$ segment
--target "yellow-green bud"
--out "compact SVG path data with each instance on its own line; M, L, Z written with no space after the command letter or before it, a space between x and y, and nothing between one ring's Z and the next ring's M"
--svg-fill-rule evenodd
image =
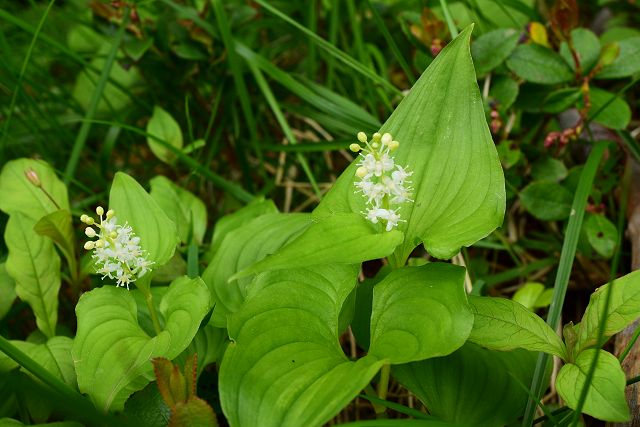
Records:
M362 143L368 142L367 141L367 135L363 132L359 132L357 135L357 139Z
M103 240L99 240L95 241L95 247L97 248L101 248L105 245L104 244Z
M95 246L96 246L94 241L87 241L84 245L84 249L87 250L91 250L95 248Z
M96 209L96 211L97 215L101 216L104 214L104 210L103 207L99 206Z
M383 145L389 145L392 141L393 138L392 137L390 133L384 133L381 138L381 141Z
M374 141L380 141L381 137L381 134L377 132L373 134L372 139Z
M368 171L366 167L360 166L356 171L356 176L360 177L358 178L363 178L367 175Z
M349 148L352 152L356 153L360 151L361 150L361 146L360 145L356 143L351 143L353 144L350 144Z
M96 232L93 228L89 227L88 226L85 230L85 235L86 233L87 237L92 238L96 236Z
M388 145L390 150L394 150L398 148L399 146L399 142L394 140L392 140Z
M377 142L372 142L371 145L371 147L375 149L379 148L380 144Z
M116 212L112 209L109 209L106 213L106 218L109 219L113 217L115 213Z
M115 239L117 237L117 233L116 231L112 231L109 235L110 238Z

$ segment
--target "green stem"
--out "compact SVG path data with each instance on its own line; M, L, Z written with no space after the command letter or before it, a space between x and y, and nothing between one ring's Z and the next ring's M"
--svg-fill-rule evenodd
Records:
M380 373L380 378L377 389L377 394L378 398L382 400L386 400L387 396L389 382L390 376L390 364L387 363L382 366ZM386 412L386 408L383 407L382 412L376 412L379 419Z
M162 331L154 304L153 303L153 297L151 291L145 293L145 302L146 302L156 335L159 335Z
M619 356L618 358L620 362L621 363L622 363L630 352L633 346L636 342L637 341L639 336L640 336L640 327L637 327L635 330L633 335L631 339L623 351Z
M449 30L452 37L452 39L454 39L458 36L458 32L456 27L454 23L447 4L446 0L440 0L440 4L443 10L443 12Z

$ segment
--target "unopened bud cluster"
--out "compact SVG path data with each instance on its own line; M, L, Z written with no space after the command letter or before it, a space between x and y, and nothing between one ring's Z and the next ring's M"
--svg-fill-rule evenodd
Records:
M361 179L354 184L358 190L366 199L367 211L363 212L368 220L375 224L382 220L386 225L385 230L390 231L402 221L398 213L399 205L410 200L411 192L409 177L413 174L396 163L391 153L398 148L399 144L389 133L374 133L370 142L365 132L359 132L357 136L358 140L364 147L356 143L350 145L351 151L360 153L360 158L356 172L356 176Z
M136 236L131 227L126 224L118 225L114 210L109 210L105 213L102 207L98 206L95 211L99 218L99 223L95 221L93 217L86 215L81 215L81 221L86 224L85 234L92 239L97 236L97 240L87 241L83 247L87 250L93 250L92 258L95 260L96 272L103 275L103 279L108 277L117 281L117 286L126 286L129 290L129 284L134 282L148 272L152 263L147 260L145 252L140 246L140 238Z

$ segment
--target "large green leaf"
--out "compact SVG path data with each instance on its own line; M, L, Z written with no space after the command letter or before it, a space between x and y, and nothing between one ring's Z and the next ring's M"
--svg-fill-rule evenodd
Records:
M38 328L48 337L54 337L57 320L58 294L61 285L60 274L60 259L51 240L38 234L33 230L34 220L20 212L14 212L10 217L5 232L5 240L9 253L6 264L7 271L16 283L16 294L30 305L35 315Z
M3 295L0 299L0 321L8 313L16 297L15 282L12 277L8 273L6 267L6 263L0 263L0 295Z
M0 174L0 210L8 213L21 212L36 221L43 216L59 209L70 210L66 187L57 177L52 168L46 162L23 158L7 162ZM37 187L27 179L26 172L32 170L38 175L42 188Z
M475 317L473 328L469 337L469 341L490 349L503 351L520 348L532 351L540 351L559 356L561 358L566 359L566 348L557 334L538 316L519 303L502 298L470 296L469 301Z
M598 78L609 79L622 78L630 76L636 73L640 72L640 36L632 37L617 42L619 46L619 54L613 63L604 67L596 76Z
M592 31L584 28L577 28L571 31L571 37L573 45L578 57L582 73L582 75L586 75L597 63L600 56L601 46L599 39ZM572 70L576 71L575 61L566 42L562 42L559 53Z
M155 268L165 263L173 256L178 240L175 223L170 219L152 197L134 179L125 173L119 172L115 176L110 191L109 208L114 210L119 223L123 224L126 222L133 228L133 232L140 238L140 246L147 251L147 259L155 263Z
M220 363L228 342L228 337L225 329L215 327L211 324L207 324L198 331L191 343L176 360L183 366L187 358L195 353L197 356L197 375L199 376L206 367L213 363Z
M157 176L150 181L151 189L150 195L164 211L171 220L173 220L177 227L178 236L182 242L187 243L191 234L197 242L202 244L207 224L207 212L206 207L202 200L190 192L178 186L164 176Z
M363 389L384 362L369 355L353 363L346 358L338 340L338 318L343 303L355 285L358 267L336 265L272 271L259 275L249 290L245 304L229 320L229 334L232 339L222 361L219 386L222 408L231 426L237 427L244 426L278 427L319 426L326 422Z
M164 324L163 329L157 336L151 337L138 324L136 303L132 295L124 289L108 286L96 289L84 294L76 307L78 329L72 350L80 392L87 393L99 410L122 410L126 399L134 392L143 388L154 378L151 359L155 357L175 358L189 345L198 330L200 323L210 308L209 292L201 279L182 277L173 282L161 300L158 307Z
M501 64L511 53L515 48L518 42L520 36L519 32L514 29L509 28L507 29L499 29L483 34L474 41L471 46L471 51L477 73L481 76L492 70Z
M558 53L546 47L536 44L520 44L513 52L506 62L507 66L519 77L529 82L541 84L550 85L569 82L574 76L570 67Z
M576 352L596 344L599 327L603 327L605 337L611 336L621 331L640 317L640 271L635 271L598 288L592 295L579 326L578 340ZM600 326L600 322L605 306L608 291L611 292L605 324Z
M616 422L628 421L630 417L629 410L625 397L625 389L626 383L625 374L615 356L603 350L590 349L581 352L573 363L566 364L560 369L556 381L556 388L558 393L570 408L576 409L582 391L585 385L586 379L588 373L596 351L600 352L593 377L589 385L589 390L582 411L596 418L607 421Z
M159 106L155 106L153 110L153 115L147 124L146 131L149 134L167 143L180 151L183 146L183 137L182 132L178 124L170 114ZM162 161L168 163L173 163L175 160L175 154L164 145L153 138L148 137L147 142L152 152Z
M250 221L243 226L227 233L210 263L203 273L202 278L209 288L216 306L212 318L212 323L217 327L227 327L226 315L237 311L244 299L245 289L249 282L247 278L229 282L230 278L237 272L262 259L269 254L276 252L279 248L295 237L311 224L311 217L307 214L285 214L275 213L260 216Z
M519 350L507 352L492 351L468 343L450 355L396 366L392 370L392 374L397 379L423 402L432 414L448 422L471 426L491 426L500 427L508 424L522 415L528 396L521 384L529 384L533 376L536 357L535 353Z
M469 51L469 39L472 27L465 30L438 55L380 130L391 133L401 146L394 152L396 162L412 171L414 203L407 203L397 212L408 222L399 224L398 229L405 233L404 243L396 249L391 261L402 265L412 250L422 241L430 254L438 258L448 258L456 254L462 246L467 246L484 237L502 223L505 206L504 178L496 150L488 129ZM318 216L341 212L353 212L359 214L365 210L365 200L353 185L357 166L355 161L343 173L314 212Z
M65 209L61 209L48 214L42 217L34 226L34 231L40 235L49 237L58 247L66 259L72 274L76 274L77 266L77 262L75 250L75 235L73 230L71 213Z
M374 287L370 334L371 338L369 353L381 359L389 359L392 364L406 363L449 354L464 344L473 326L473 318L464 289L465 268L443 263L430 263L420 267L406 267L394 271Z
M594 87L590 89L591 109L591 114L599 111L598 115L593 117L593 121L613 129L625 129L628 125L632 117L631 109L625 100L621 97L615 96L617 94ZM603 110L600 109L607 105Z
M360 262L384 257L392 253L395 247L401 243L403 238L402 233L396 230L380 233L364 218L360 215L347 213L348 214L335 214L315 220L300 236L283 247L274 254L252 265L238 274L239 277L274 269L294 268L322 264L355 264Z

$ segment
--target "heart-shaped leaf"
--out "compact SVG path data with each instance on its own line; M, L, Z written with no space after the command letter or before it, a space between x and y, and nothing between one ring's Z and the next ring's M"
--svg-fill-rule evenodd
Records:
M207 214L206 207L201 199L190 192L178 186L164 176L157 176L150 181L151 189L150 195L164 211L171 220L173 220L177 227L178 236L183 243L188 243L189 236L193 235L196 242L202 243L206 229L207 223Z
M153 114L145 129L147 133L169 144L179 150L183 148L183 137L182 132L178 124L170 114L159 106L155 106L153 110ZM153 138L147 136L147 141L150 149L159 159L166 163L173 163L175 160L175 154L164 145Z
M46 162L24 158L7 162L0 174L0 210L8 213L21 212L36 221L45 215L60 209L70 210L66 186L60 181L51 167ZM39 181L41 188L37 187L27 176L28 172L32 179Z
M468 27L438 55L379 131L391 133L401 146L394 152L395 162L413 172L413 203L405 203L397 212L408 222L399 224L398 229L405 234L404 242L396 250L390 261L397 265L402 265L412 250L422 241L430 254L438 258L449 258L457 253L462 246L468 246L487 235L502 223L505 207L504 178L497 153L488 128L469 50L469 38L473 27ZM341 212L360 213L365 210L365 200L361 193L357 193L354 184L357 162L346 169L314 212L318 216Z
M430 263L420 267L407 267L394 271L374 287L370 334L371 338L369 353L381 359L389 359L392 364L406 363L449 354L464 344L473 326L473 318L464 289L465 268L443 263Z
M8 273L6 269L6 263L0 263L0 295L2 295L2 298L0 298L0 321L8 313L16 297L15 286L15 282L11 276Z
M289 270L276 270L259 275L249 289L246 302L239 311L229 318L229 334L234 341L229 346L222 361L219 386L222 408L230 424L237 427L246 426L278 427L319 426L327 421L360 392L384 363L371 355L354 362L349 361L340 346L338 339L338 319L343 303L354 287L358 270L356 266L332 265Z
M105 286L84 294L76 307L78 329L72 350L80 392L87 393L96 406L103 411L123 409L126 399L134 392L143 388L154 378L151 360L155 357L175 358L189 345L198 330L200 323L210 308L209 292L201 279L182 277L173 282L159 303L159 311L164 321L163 331L155 337L151 337L138 325L136 301L129 292L116 287Z
M490 349L503 351L521 348L531 351L540 351L555 355L566 360L566 348L557 334L538 316L519 303L503 298L470 296L469 299L475 318L469 341Z
M596 351L600 352L593 377L589 385L589 390L582 411L594 417L605 421L618 422L628 421L630 417L629 411L624 392L626 384L625 374L615 356L603 350L589 349L579 353L574 363L565 364L560 370L556 380L556 386L558 393L570 408L576 409L582 391L585 386L587 376Z
M152 197L134 179L125 173L119 172L115 175L110 191L109 208L114 210L117 219L120 224L128 223L132 227L134 232L140 239L140 245L147 253L147 260L154 262L154 269L164 264L173 256L178 240L175 223L170 219Z
M235 277L241 277L273 269L294 268L322 264L354 264L369 260L380 258L390 254L398 244L402 242L403 237L402 233L396 230L380 233L362 216L354 214L334 214L314 221L301 235L280 249L274 254L254 264L239 273Z
M251 281L246 278L231 282L228 281L233 275L266 256L275 252L286 243L294 238L311 224L311 217L307 214L286 214L275 213L260 216L248 222L241 227L227 233L209 265L202 274L202 278L209 288L216 306L211 320L214 326L221 327L227 327L226 314L236 312L244 300L247 285Z
M576 353L596 343L599 327L604 327L604 337L611 336L621 331L640 317L640 271L635 271L602 286L591 295L590 300L579 326L578 339ZM604 325L600 325L601 318L606 304L607 294L611 291L606 319Z
M42 217L34 226L34 231L40 235L49 237L58 247L66 259L72 274L76 274L77 268L77 262L75 252L75 237L72 226L71 212L62 209L53 212Z
M520 384L530 384L535 366L536 354L522 350L506 352L491 351L472 344L468 343L450 355L392 367L392 374L396 378L422 401L432 414L443 420L453 423L470 426L501 427L514 421L523 413L528 395Z
M38 328L48 337L54 337L58 314L58 293L61 284L60 273L60 259L51 240L36 233L33 229L35 221L22 212L13 212L10 217L5 232L5 241L9 251L6 266L8 274L16 281L16 294L30 305L35 315Z

